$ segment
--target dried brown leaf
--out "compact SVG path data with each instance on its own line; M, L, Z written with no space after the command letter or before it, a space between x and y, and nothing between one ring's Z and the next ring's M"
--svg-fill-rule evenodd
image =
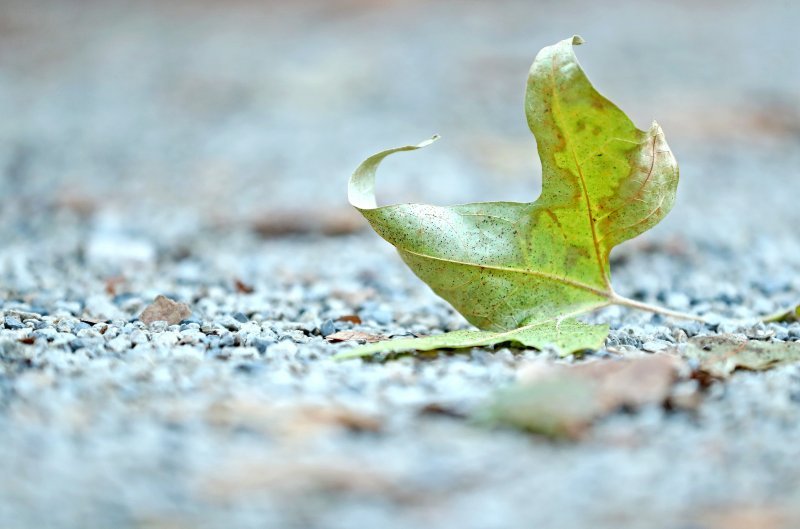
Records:
M379 432L383 426L383 421L378 416L340 405L319 405L303 404L283 405L266 402L257 398L239 398L217 402L207 410L206 417L209 423L218 428L234 430L247 429L277 438L302 439L317 436L329 429L343 429L354 432Z
M506 425L554 437L576 438L581 436L595 420L622 408L636 408L647 405L659 405L666 402L679 373L680 361L675 357L664 355L651 355L633 359L596 361L572 366L549 364L538 364L525 369L518 384L498 394L490 405L479 413L479 419L492 424Z
M378 342L386 339L386 336L380 335L372 335L360 331L345 330L336 332L325 337L326 340L330 343L336 343L348 341L354 341L368 343Z
M238 293L249 294L254 292L254 287L248 284L237 278L234 282L235 289Z
M318 209L292 209L272 211L267 215L253 221L252 226L254 231L259 235L266 238L282 237L292 235L321 234L331 236L345 235L362 230L363 226L357 214L349 209Z
M337 321L348 322L357 325L362 323L362 322L361 318L357 315L353 314L354 315L348 315L340 316L337 320Z
M698 361L699 365L697 370L701 376L706 375L713 378L723 379L729 377L735 370L742 369L757 371L765 370L793 363L800 362L800 343L794 342L770 342L755 340L751 340L739 335L724 334L691 338L682 350L682 354L688 358Z

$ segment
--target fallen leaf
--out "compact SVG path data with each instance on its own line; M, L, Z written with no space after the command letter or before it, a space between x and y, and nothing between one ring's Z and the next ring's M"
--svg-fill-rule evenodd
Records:
M384 467L377 467L359 459L357 455L339 459L325 458L311 454L298 454L291 452L281 458L272 458L265 461L251 458L238 457L200 478L201 493L212 501L241 501L242 497L255 494L279 495L290 499L307 498L316 494L324 494L327 498L334 494L393 501L403 503L419 501L426 496L412 485L398 483L398 477Z
M748 339L740 335L723 334L710 336L694 337L679 350L687 358L696 360L699 364L697 370L711 377L722 379L729 377L736 369L743 369L757 371L765 370L793 363L800 362L800 342L768 342Z
M357 315L345 315L337 318L337 321L348 322L357 325L361 324L362 322L361 318Z
M231 430L246 429L260 432L273 437L300 439L316 436L329 429L344 429L354 432L379 432L383 427L383 421L377 416L362 411L339 405L322 405L303 404L281 405L263 401L256 398L238 398L217 402L207 410L206 417L210 424L218 428L225 428Z
M105 292L110 296L114 296L118 294L119 287L125 284L126 280L125 276L114 276L106 279L105 284Z
M649 355L633 359L596 361L571 366L557 365L536 366L533 373L524 370L520 381L516 385L497 393L490 403L475 414L478 421L486 424L509 426L552 437L579 438L595 420L622 408L637 408L647 405L660 405L667 401L672 387L679 375L680 359L666 355Z
M93 325L101 323L106 323L110 320L108 318L100 317L95 317L91 316L86 313L81 315L80 320L81 322Z
M540 349L550 346L562 355L585 349L601 348L609 331L607 325L590 325L574 319L568 319L561 321L549 321L536 325L530 325L509 331L495 332L464 330L420 338L400 338L362 346L337 354L334 359L341 360L379 353L389 353L409 351L427 351L441 349L466 348L495 345L503 343L513 343Z
M792 323L800 321L800 305L787 309L783 309L767 316L763 317L762 320L766 323Z
M156 321L165 321L170 325L174 325L191 316L192 312L190 308L186 304L174 301L162 295L158 295L153 303L144 309L139 318L144 324L150 324Z
M344 301L349 307L358 307L367 301L376 298L377 294L376 290L371 287L367 287L354 291L346 291L335 289L331 292L331 298L338 299ZM359 278L365 283L369 281L375 281L372 279Z
M692 527L699 529L787 529L800 527L800 512L796 508L791 510L775 505L743 505L735 504L724 505L695 514L692 518Z
M254 288L252 286L245 283L239 279L235 279L234 284L235 289L238 293L249 294L254 292Z
M357 168L349 181L348 200L366 218L378 234L392 244L414 273L479 329L488 332L467 334L462 331L417 342L403 341L403 349L467 347L500 341L496 333L518 332L514 340L530 331L538 336L533 346L558 340L551 335L563 324L574 325L574 316L615 304L681 317L688 316L621 297L611 287L609 253L613 247L644 232L659 222L672 208L678 181L678 167L659 126L654 122L647 131L637 129L628 117L592 87L574 55L573 46L584 42L576 36L543 49L533 62L528 79L525 107L528 123L537 141L542 167L542 193L535 203L485 202L446 207L417 204L404 204L378 207L375 198L375 174L382 160L393 153L420 149L439 137L417 144L383 151L370 157ZM605 326L576 334L562 353L598 347L597 334L607 333ZM389 341L384 348L372 346L361 350L362 354L399 349L400 345Z
M385 336L381 335L371 335L360 331L344 330L345 331L340 331L327 335L325 338L328 342L333 343L348 341L355 341L371 343L374 342L378 342L385 339Z
M253 230L259 235L266 238L283 237L293 235L320 234L330 236L346 235L361 230L362 226L357 217L349 210L328 210L320 208L312 209L293 209L272 211L266 216L256 219L252 224Z

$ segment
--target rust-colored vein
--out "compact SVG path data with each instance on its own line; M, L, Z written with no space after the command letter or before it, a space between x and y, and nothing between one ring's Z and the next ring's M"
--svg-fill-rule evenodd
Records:
M603 259L600 249L599 240L596 231L595 222L592 216L592 210L593 210L582 169L578 161L573 149L570 149L574 158L587 208L588 221L591 229L592 240L598 265L600 270L601 275L609 289L611 288L609 277L603 264Z
M608 290L611 290L610 278L603 264L603 260L597 235L595 226L595 222L592 216L593 210L586 183L585 177L573 147L569 144L569 150L572 155L578 175L586 205L588 221L590 227L597 263L602 277ZM561 111L560 102L555 84L556 73L555 64L556 56L554 52L551 59L551 88L554 112L561 116ZM568 145L567 134L564 134L564 143Z
M617 232L624 231L629 229L634 228L646 222L661 209L665 198L666 197L662 195L658 205L644 217L632 224L625 226L618 226L613 229L608 231L600 241L604 240L610 235Z
M619 206L612 211L601 216L595 220L598 222L618 212L634 201L639 199L643 193L648 182L653 174L656 156L656 152L655 148L658 135L653 135L652 142L651 163L648 171L646 177L636 192Z

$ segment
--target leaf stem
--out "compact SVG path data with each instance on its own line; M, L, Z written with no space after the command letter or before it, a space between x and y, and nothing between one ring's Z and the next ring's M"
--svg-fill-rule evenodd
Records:
M674 318L696 321L703 323L709 323L707 319L701 316L694 315L668 309L662 307L641 302L615 294L613 294L610 299L611 303L627 307L650 312Z

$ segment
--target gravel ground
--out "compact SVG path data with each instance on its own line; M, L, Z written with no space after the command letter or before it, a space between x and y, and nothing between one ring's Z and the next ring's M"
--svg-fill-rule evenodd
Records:
M366 154L441 132L445 139L432 148L387 162L380 191L385 200L455 201L534 198L539 176L519 103L527 65L539 48L579 30L591 45L578 52L597 84L642 124L658 116L682 167L678 206L658 228L614 253L614 281L623 295L699 314L748 319L800 301L800 171L800 68L790 39L800 12L788 3L754 7L748 3L624 4L611 13L574 2L422 3L369 2L232 4L224 10L213 3L9 2L0 7L0 480L0 528L243 528L346 528L657 527L691 529L800 527L800 364L761 373L741 373L710 387L694 413L647 408L601 420L580 442L557 442L512 431L480 429L462 417L513 380L520 365L548 354L499 348L386 362L332 362L329 357L349 346L324 340L332 330L354 329L387 335L422 334L466 327L464 320L408 272L390 247L356 223L345 203L346 176ZM606 350L655 350L675 342L675 336L735 332L772 340L800 341L800 324L696 324L613 308L591 317L613 326ZM194 314L178 325L144 324L136 318L159 293L189 304ZM362 324L338 320L356 314Z

